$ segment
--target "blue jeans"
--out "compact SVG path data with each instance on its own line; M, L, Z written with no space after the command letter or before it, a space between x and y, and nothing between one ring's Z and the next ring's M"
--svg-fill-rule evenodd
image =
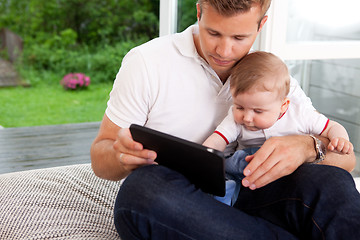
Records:
M215 196L215 199L228 205L232 206L236 201L242 184L241 182L244 177L243 172L248 163L245 161L245 157L249 155L253 155L260 147L255 147L253 148L247 148L242 150L238 150L232 155L226 158L225 163L225 169L227 181L226 182L226 193L224 197Z
M137 239L169 239L173 240L184 239L215 240L220 239L254 239L258 240L265 239L335 239L360 239L360 195L357 191L351 175L344 170L331 166L306 164L298 168L293 174L284 177L264 187L253 191L242 187L237 202L231 207L219 202L209 195L196 188L182 175L165 167L153 165L140 168L132 172L124 182L119 191L114 208L114 221L117 230L122 240Z

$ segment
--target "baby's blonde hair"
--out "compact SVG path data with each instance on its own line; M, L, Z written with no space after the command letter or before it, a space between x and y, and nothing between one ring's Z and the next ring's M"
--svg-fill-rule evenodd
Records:
M257 51L247 55L238 62L233 68L231 72L230 85L233 95L236 96L241 93L251 90L266 91L273 91L278 93L279 98L284 99L288 95L290 88L290 77L287 66L280 58L269 52Z

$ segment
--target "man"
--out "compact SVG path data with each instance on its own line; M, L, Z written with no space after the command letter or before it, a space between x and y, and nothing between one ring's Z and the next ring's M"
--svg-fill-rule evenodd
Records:
M355 157L329 153L321 164L304 164L322 160L318 156L311 136L289 136L268 139L243 171L246 177L241 181L246 188L240 192L238 201L233 208L220 203L194 187L181 175L164 167L155 165L156 153L143 148L141 144L133 141L128 127L132 123L143 125L202 144L224 117L231 104L228 78L232 67L248 52L267 19L266 13L271 0L199 0L197 7L198 26L191 26L182 33L156 39L130 51L124 59L116 79L99 132L91 148L92 167L96 175L105 179L118 180L127 177L120 190L115 204L115 225L122 239L295 239L299 238L316 239L325 237L331 239L359 237L359 226L360 208L355 202L360 200L350 174L340 168L350 171L355 167ZM295 93L307 104L312 104L298 86L292 86L290 97ZM324 165L337 165L340 169ZM340 201L333 201L334 195ZM337 192L329 192L335 188Z

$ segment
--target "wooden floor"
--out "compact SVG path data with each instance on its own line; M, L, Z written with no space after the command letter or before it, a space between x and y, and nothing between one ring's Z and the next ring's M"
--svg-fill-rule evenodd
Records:
M42 126L31 127L9 128L0 129L0 173L14 172L19 171L34 169L51 167L85 163L90 163L90 156L89 152L91 144L97 134L101 122L93 122L91 123L69 124L62 125Z
M41 126L31 127L9 128L0 129L0 173L16 172L26 170L77 164L90 163L90 156L89 152L91 144L97 134L101 122L91 122L89 123L70 124L60 125ZM357 169L352 172L352 176L360 177L360 167L358 163Z

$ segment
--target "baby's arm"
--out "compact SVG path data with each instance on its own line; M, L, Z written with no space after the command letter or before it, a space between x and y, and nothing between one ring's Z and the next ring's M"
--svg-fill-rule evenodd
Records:
M328 137L330 140L330 144L329 142L328 149L331 151L337 151L344 154L350 154L353 150L353 146L351 142L349 141L349 137L346 130L343 126L336 122L330 120L328 125L327 127L321 135L321 136Z
M220 151L224 151L227 145L226 141L218 134L216 133L214 133L208 137L203 144L204 146L215 149Z

